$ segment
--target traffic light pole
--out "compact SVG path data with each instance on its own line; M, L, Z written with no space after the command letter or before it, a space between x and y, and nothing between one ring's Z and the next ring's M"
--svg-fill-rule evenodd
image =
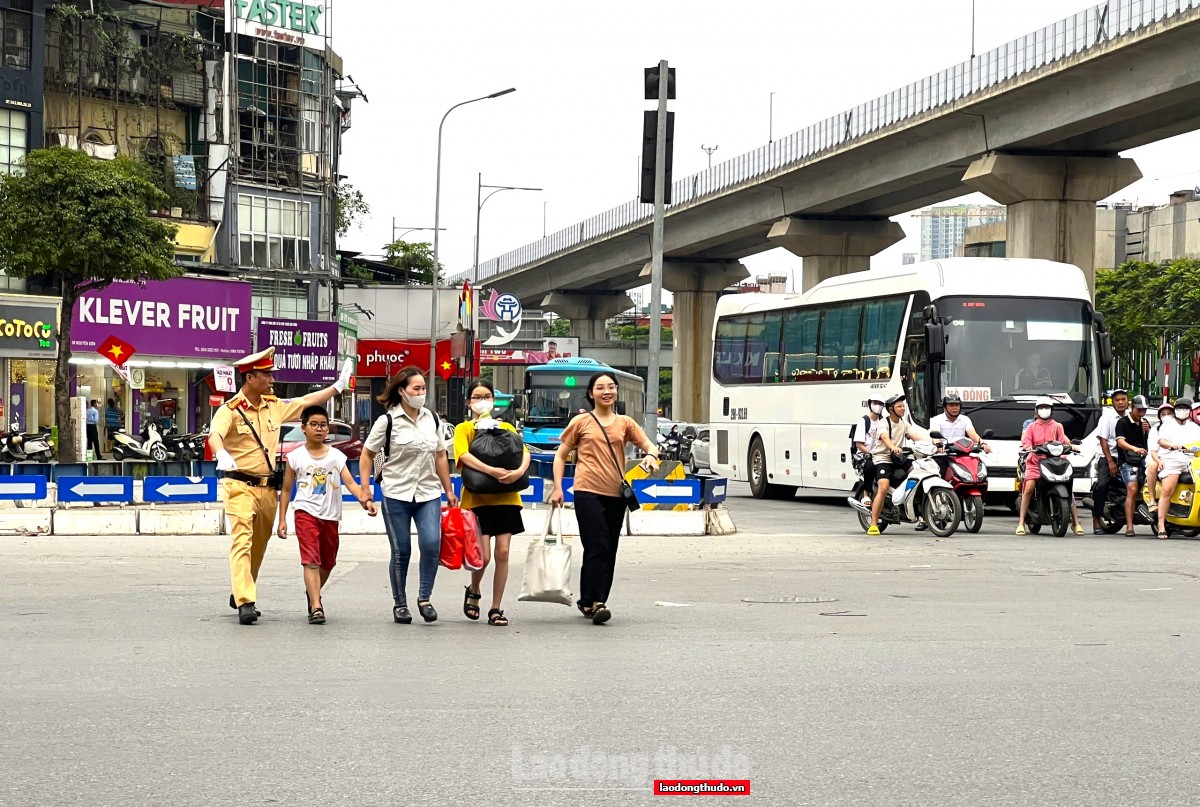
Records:
M645 429L651 441L657 443L657 426L659 403L659 384L662 316L663 240L665 209L667 111L669 73L667 61L662 59L659 64L659 74L653 223L651 244L652 256L648 369L647 376Z

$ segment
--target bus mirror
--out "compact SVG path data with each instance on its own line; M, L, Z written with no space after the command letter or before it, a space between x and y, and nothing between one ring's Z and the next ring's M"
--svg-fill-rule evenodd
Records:
M1108 370L1111 366L1113 361L1111 335L1106 332L1097 333L1098 353L1098 357L1102 370Z
M922 309L923 317L926 322L935 322L939 320L937 308L934 304L929 304Z
M622 416L626 414L626 403L623 401L617 401L614 408L617 415L622 415Z
M1094 311L1094 320L1097 332L1100 333L1107 333L1106 318L1102 311Z
M945 356L945 348L946 338L944 332L944 327L940 321L931 321L926 323L925 328L928 360L932 362L939 362L944 360Z

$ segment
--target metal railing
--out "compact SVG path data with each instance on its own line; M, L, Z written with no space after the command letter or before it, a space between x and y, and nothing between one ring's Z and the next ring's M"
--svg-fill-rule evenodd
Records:
M938 73L902 87L759 148L711 167L707 170L673 182L671 209L699 201L850 143L856 139L984 91L1000 83L1076 54L1095 49L1120 37L1200 7L1200 0L1108 0ZM478 281L520 268L610 234L650 222L652 206L633 200L549 235L540 240L479 264Z

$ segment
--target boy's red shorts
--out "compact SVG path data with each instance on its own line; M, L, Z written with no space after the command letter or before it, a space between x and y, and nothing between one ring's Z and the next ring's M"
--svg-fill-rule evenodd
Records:
M336 558L339 545L338 522L318 518L303 510L295 510L295 525L302 565L314 565L326 570L332 570L336 563Z

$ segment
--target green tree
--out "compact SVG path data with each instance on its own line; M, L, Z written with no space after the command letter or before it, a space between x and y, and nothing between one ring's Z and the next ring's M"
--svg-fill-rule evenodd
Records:
M422 285L431 285L432 281L434 262L431 243L423 242L414 242L397 241L385 246L385 262L391 266L404 271L409 277L411 282ZM439 263L437 267L437 281L440 286L445 283L444 266Z
M56 279L62 283L62 303L55 384L60 461L78 461L79 451L70 423L69 384L72 315L77 299L87 291L101 289L118 280L164 280L183 273L173 262L175 226L147 216L147 210L160 207L168 198L152 181L144 167L125 157L110 161L94 160L83 152L56 147L30 152L24 160L22 173L0 177L0 264L11 277Z
M571 337L571 320L564 318L558 318L552 322L545 332L545 336L549 338L562 337Z
M335 228L337 236L344 238L357 221L361 227L360 219L370 215L370 208L361 191L357 190L349 182L340 182L335 189Z
M648 325L619 324L612 327L612 333L615 339L629 342L636 341L640 344L648 344L650 329ZM663 326L660 333L661 344L669 346L673 343L673 332L671 327Z
M1127 263L1116 269L1096 272L1096 307L1105 313L1115 352L1119 355L1141 350L1155 350L1164 332L1163 328L1146 326L1196 326L1172 331L1172 337L1181 334L1179 343L1188 348L1200 347L1200 259L1182 258L1160 264L1135 261Z

